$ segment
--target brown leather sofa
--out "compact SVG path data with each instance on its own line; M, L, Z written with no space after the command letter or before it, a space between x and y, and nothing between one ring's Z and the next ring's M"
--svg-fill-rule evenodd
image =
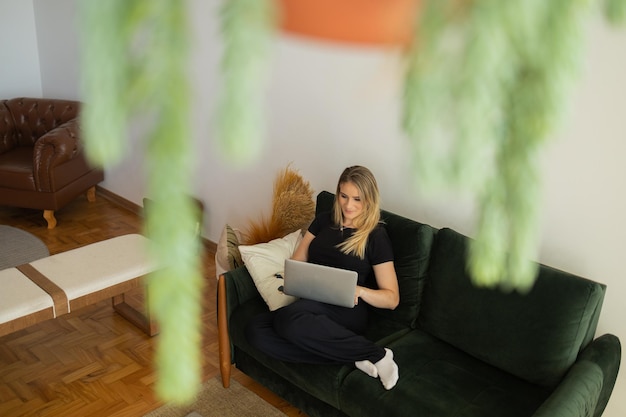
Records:
M104 179L103 170L91 167L86 159L80 139L79 116L80 102L55 99L16 98L0 101L0 205L43 210L43 214L50 230L56 226L55 211L60 209L83 192L87 192L87 198L92 202L95 198L95 185Z

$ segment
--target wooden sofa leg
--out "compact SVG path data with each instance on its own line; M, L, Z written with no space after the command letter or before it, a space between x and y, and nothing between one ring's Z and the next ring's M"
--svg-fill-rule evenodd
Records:
M230 386L231 364L231 357L230 342L228 330L227 312L226 303L225 278L220 275L218 282L218 310L217 314L218 328L219 363L222 382L224 388L228 388Z
M53 229L56 227L57 223L56 219L54 215L54 211L52 210L44 210L43 215L44 219L47 221L48 229Z
M93 186L89 188L86 193L87 199L90 202L95 202L96 200L96 186Z

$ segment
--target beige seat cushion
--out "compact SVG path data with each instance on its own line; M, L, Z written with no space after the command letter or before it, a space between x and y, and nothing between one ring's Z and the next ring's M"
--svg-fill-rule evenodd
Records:
M66 294L69 301L150 273L156 269L156 265L148 256L148 238L138 234L128 234L60 253L32 262L31 265L62 289Z
M15 268L0 270L0 310L0 323L4 323L50 308L54 308L52 297Z

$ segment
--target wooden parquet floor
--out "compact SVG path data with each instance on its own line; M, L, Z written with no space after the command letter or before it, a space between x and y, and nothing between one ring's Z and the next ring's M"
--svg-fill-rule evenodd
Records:
M0 417L35 416L107 416L131 417L140 416L162 405L152 392L157 375L152 362L158 336L151 338L116 313L109 301L104 301L53 320L49 320L0 338ZM98 190L96 203L89 203L83 195L55 214L59 223L55 229L49 231L40 211L7 207L0 207L0 223L20 228L39 237L53 254L123 234L141 232L141 219L138 208L103 190ZM219 376L215 296L216 290L214 253L208 244L203 261L204 273L206 279L203 316L203 380ZM233 378L289 416L307 416L234 368ZM140 290L131 296L131 302L141 306L144 296Z

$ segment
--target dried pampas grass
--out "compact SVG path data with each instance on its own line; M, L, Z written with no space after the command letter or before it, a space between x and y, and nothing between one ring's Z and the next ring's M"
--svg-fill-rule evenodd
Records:
M246 245L268 242L274 239L280 238L299 229L306 229L315 216L315 203L313 199L313 191L310 187L309 182L304 180L298 172L288 166L279 173L274 183L272 212L269 219L264 216L257 221L251 221L246 232Z

